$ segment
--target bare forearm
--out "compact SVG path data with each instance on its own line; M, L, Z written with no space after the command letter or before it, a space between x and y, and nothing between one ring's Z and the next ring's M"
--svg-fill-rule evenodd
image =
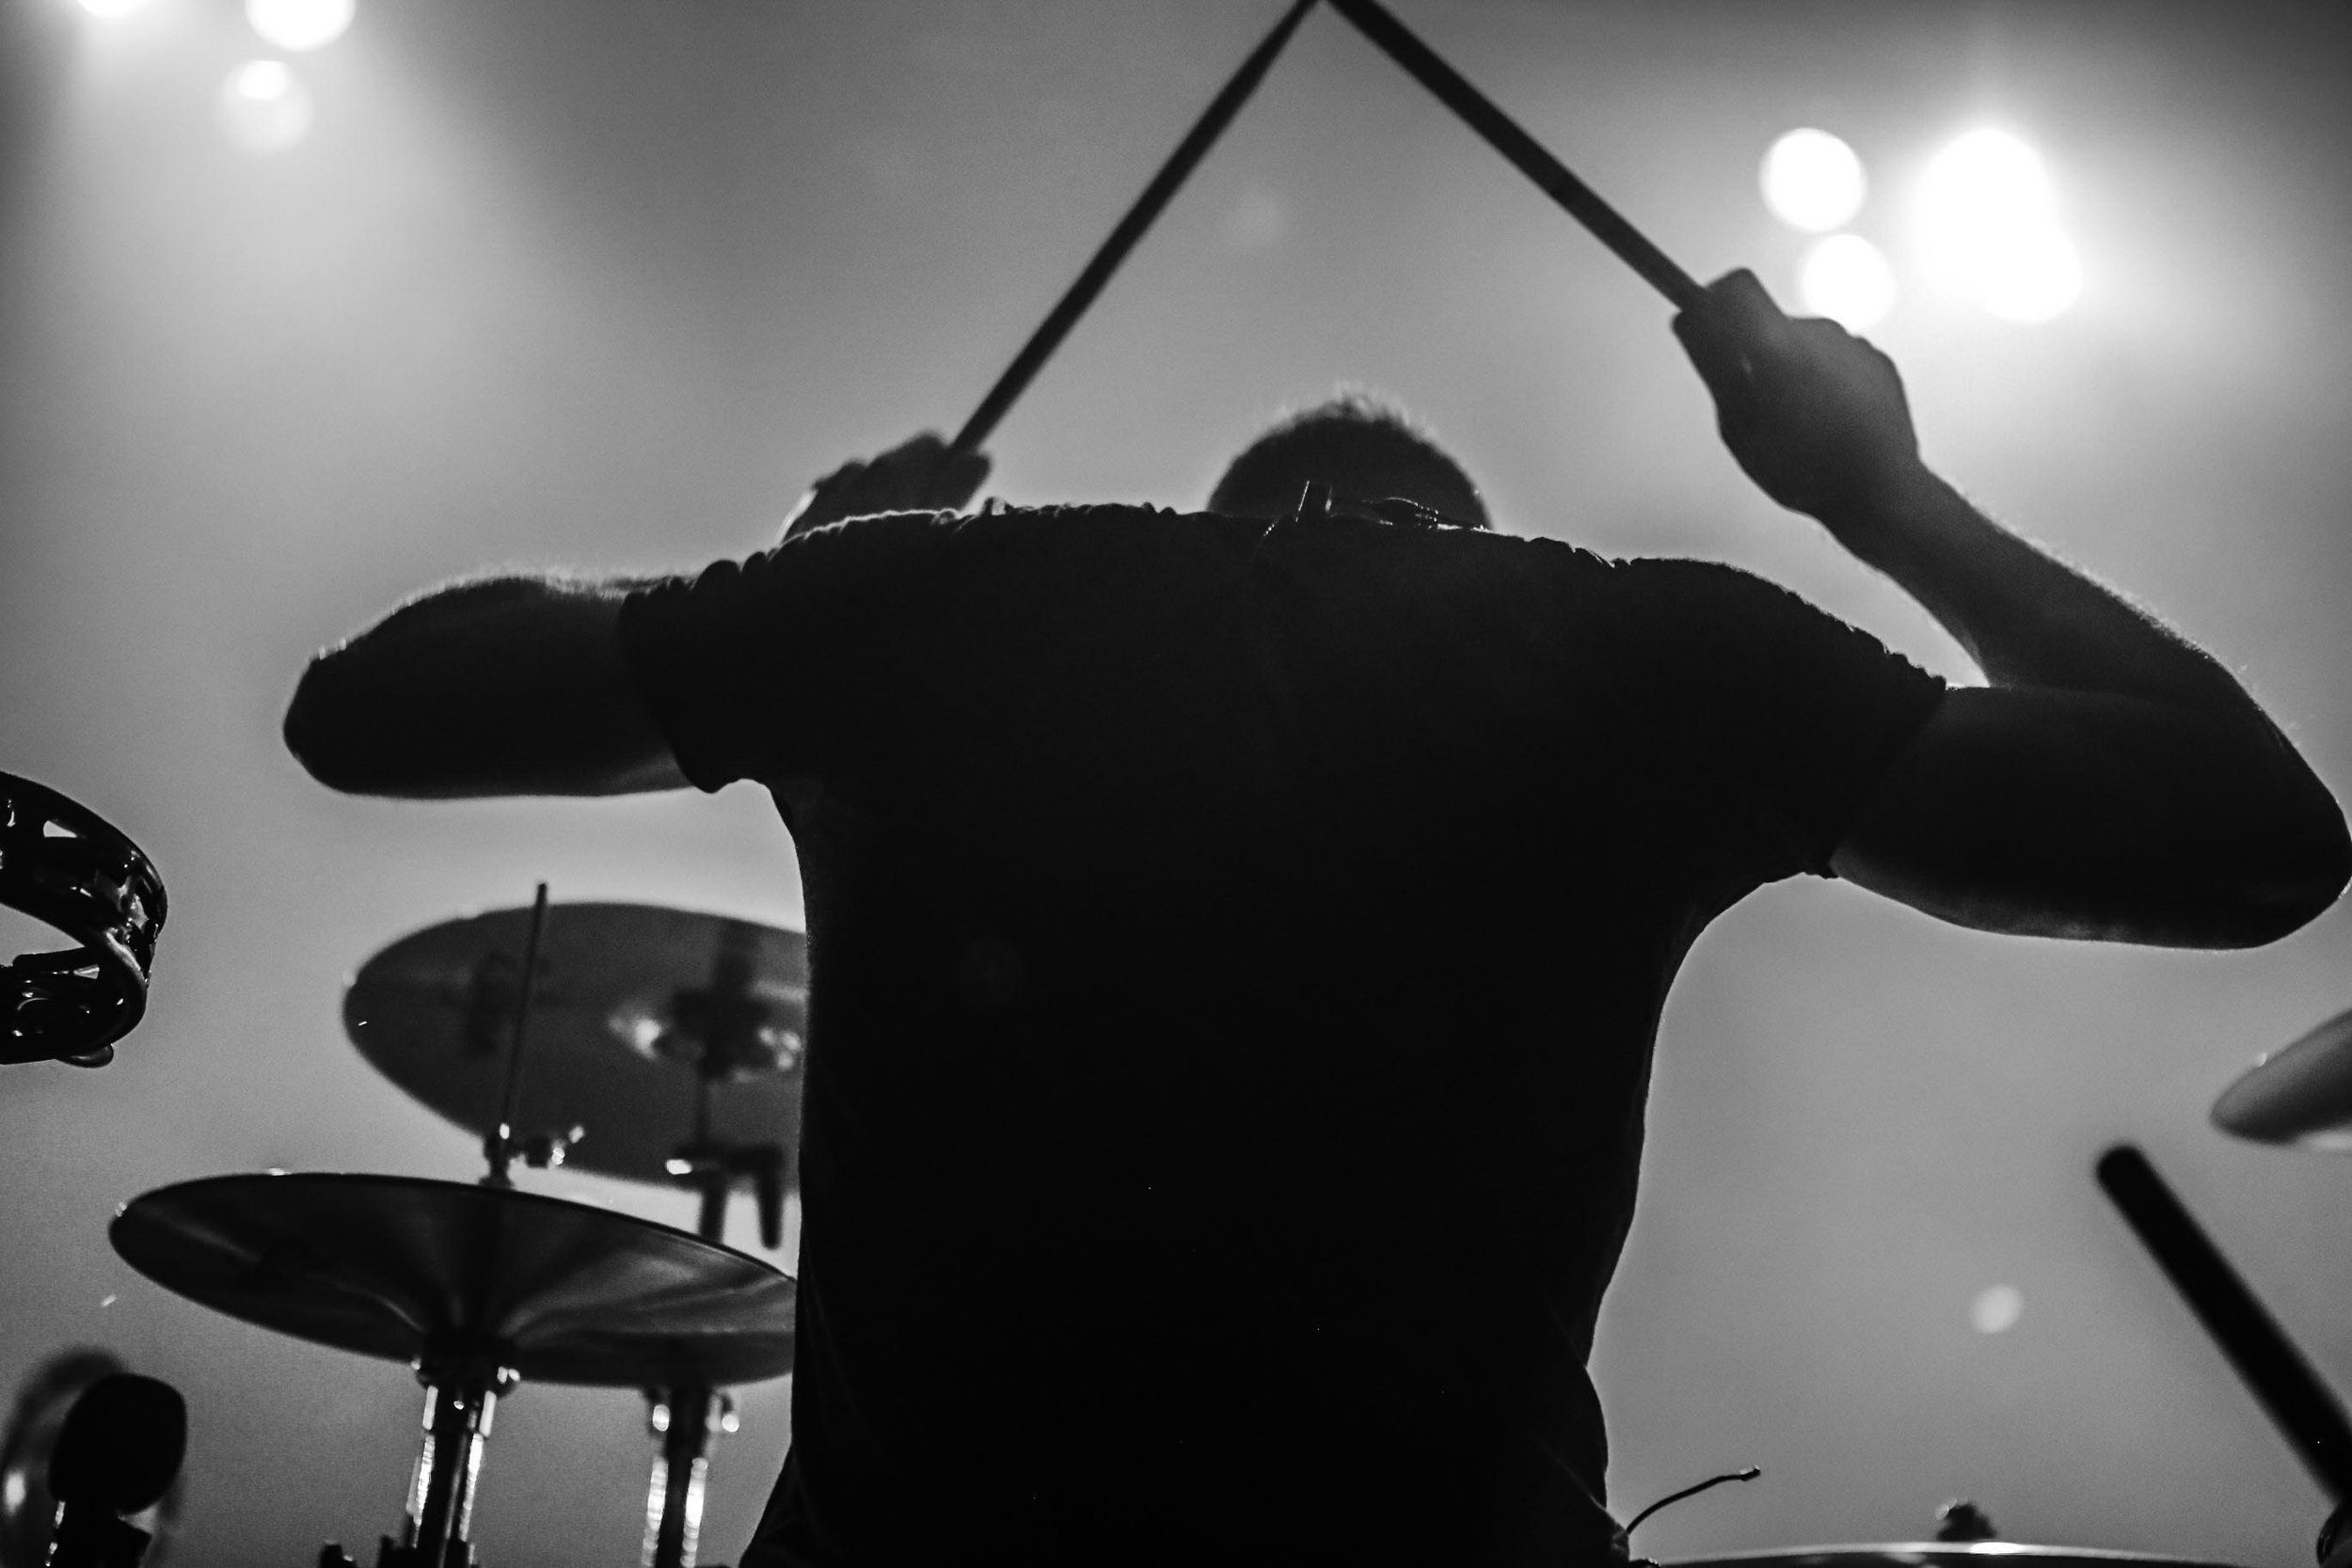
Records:
M1960 641L1994 686L2056 689L2135 697L2216 715L2261 716L2251 699L2216 660L2113 592L1992 521L1926 467L1914 465L1820 519L1849 549L1903 588Z
M360 634L321 653L304 672L285 719L287 747L316 779L344 792L421 799L539 794L598 795L673 786L679 782L661 736L638 700L616 637L618 605L633 579L583 580L551 576L478 579L452 585L409 601Z
M1954 693L1849 832L1837 863L1854 879L1962 924L2049 934L2206 946L2248 945L2282 936L2328 905L2345 879L2343 818L2328 792L2249 695L2216 660L2110 591L1992 522L1923 469L1915 481L1883 488L1868 507L1823 519L1848 546L1914 594L1974 656L1994 689Z

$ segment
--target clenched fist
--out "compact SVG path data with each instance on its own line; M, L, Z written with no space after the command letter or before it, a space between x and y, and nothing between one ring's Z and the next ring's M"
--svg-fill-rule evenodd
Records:
M816 483L787 522L786 538L849 517L886 512L961 509L985 480L992 465L984 453L953 451L936 434L926 432L866 461L851 461Z
M1820 519L1848 544L1844 528L1867 525L1871 500L1919 468L1917 442L1899 374L1888 357L1833 321L1786 316L1750 271L1729 273L1708 287L1705 300L1677 316L1673 327L1714 398L1722 437L1743 470L1776 502Z

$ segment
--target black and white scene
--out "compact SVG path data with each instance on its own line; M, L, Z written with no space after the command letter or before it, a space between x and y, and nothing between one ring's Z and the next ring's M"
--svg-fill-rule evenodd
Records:
M2352 1568L2352 8L2296 0L0 0L0 1568Z

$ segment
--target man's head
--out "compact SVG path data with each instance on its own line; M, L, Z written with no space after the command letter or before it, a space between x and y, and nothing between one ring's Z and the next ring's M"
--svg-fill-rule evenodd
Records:
M1476 487L1457 463L1398 411L1361 392L1344 391L1313 407L1287 417L1260 436L1232 462L1208 499L1209 511L1231 515L1277 517L1296 508L1305 484L1317 481L1330 485L1334 510L1377 513L1377 502L1401 497L1462 526L1486 529L1489 520Z

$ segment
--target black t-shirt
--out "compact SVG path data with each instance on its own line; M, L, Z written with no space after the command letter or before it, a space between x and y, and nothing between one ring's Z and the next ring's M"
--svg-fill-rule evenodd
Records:
M1611 562L1559 543L1342 518L1282 522L1093 507L858 519L632 596L621 623L634 668L688 777L706 790L748 778L771 788L798 846L805 883L812 977L793 1449L749 1562L1599 1561L1609 1550L1601 1419L1584 1368L1599 1302L1630 1221L1654 1030L1676 966L1704 924L1760 883L1825 866L1845 823L1944 689L1867 636L1738 569L1677 559Z

